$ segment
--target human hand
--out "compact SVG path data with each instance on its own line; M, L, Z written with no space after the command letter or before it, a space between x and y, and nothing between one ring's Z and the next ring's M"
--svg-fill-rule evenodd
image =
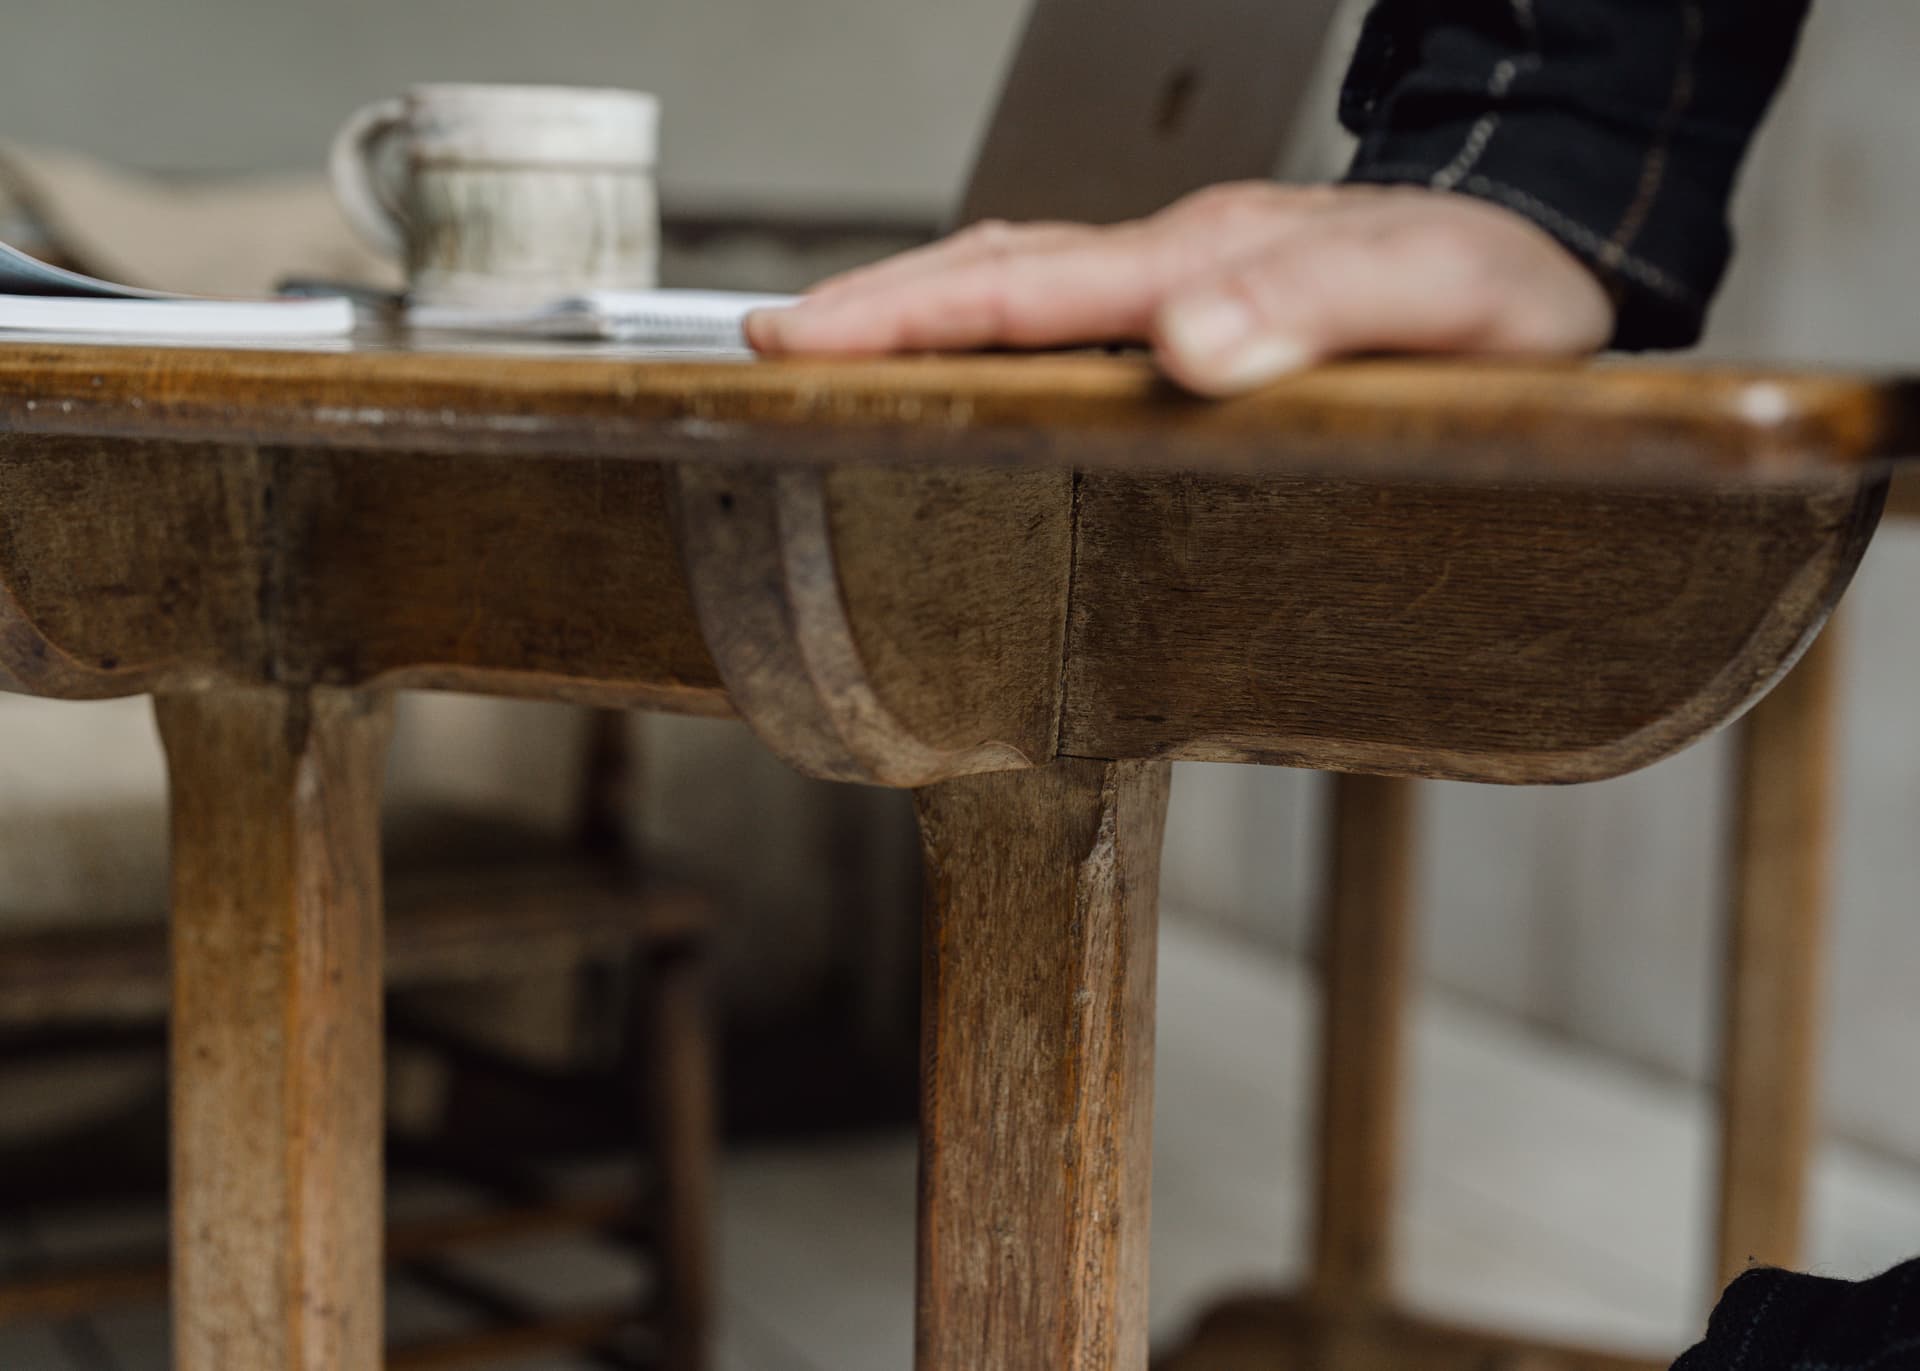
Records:
M826 281L791 309L757 312L746 321L749 340L762 354L877 354L1000 347L1041 348L1116 342L1150 343L1164 372L1191 390L1216 396L1242 392L1334 356L1371 352L1579 355L1604 347L1614 328L1614 308L1596 276L1546 232L1518 215L1481 200L1414 187L1291 187L1241 182L1200 191L1150 218L1114 226L982 223L941 242Z

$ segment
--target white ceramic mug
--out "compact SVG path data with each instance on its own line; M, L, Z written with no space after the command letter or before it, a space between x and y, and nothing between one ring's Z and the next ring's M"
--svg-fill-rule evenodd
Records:
M558 296L594 288L649 289L657 280L659 217L655 181L658 105L653 96L628 91L534 86L432 84L367 106L352 116L334 139L331 176L344 214L370 244L405 263L411 300L424 304L513 309L534 307Z

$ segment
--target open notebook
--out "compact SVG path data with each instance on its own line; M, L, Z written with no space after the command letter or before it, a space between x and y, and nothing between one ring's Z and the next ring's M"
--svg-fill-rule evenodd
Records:
M9 331L136 335L154 337L250 336L303 337L343 335L354 327L355 309L347 299L221 299L181 296L111 283L50 265L5 244L0 244L0 336Z
M405 316L411 328L455 330L551 338L622 341L693 350L740 350L747 347L742 328L746 315L757 309L790 306L796 297L728 291L661 289L653 290L596 290L565 297L529 310L501 311L459 306L409 306Z

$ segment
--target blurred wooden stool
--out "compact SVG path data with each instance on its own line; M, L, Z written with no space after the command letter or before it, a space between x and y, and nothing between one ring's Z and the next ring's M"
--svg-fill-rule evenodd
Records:
M1398 1307L1392 1283L1394 1207L1401 1133L1399 1109L1409 976L1415 813L1412 781L1341 774L1335 778L1325 921L1317 1163L1311 1275L1306 1289L1290 1296L1250 1295L1216 1306L1159 1371L1629 1371L1660 1371L1669 1361L1556 1346L1490 1330L1449 1326ZM1839 639L1835 622L1815 641L1783 683L1752 710L1740 726L1738 774L1730 832L1732 862L1723 1011L1715 1291L1750 1264L1793 1265L1800 1259L1804 1204L1815 1134L1818 1028L1831 827Z
M389 1368L455 1368L564 1348L594 1353L609 1364L701 1371L710 1321L710 1213L715 1130L711 1032L705 1005L703 950L712 910L702 891L646 875L629 860L619 799L628 762L624 713L594 713L581 818L575 835L555 835L477 815L434 811L400 816L385 833L387 991L497 983L535 974L617 966L629 975L625 1081L636 1088L646 1183L585 1194L554 1192L503 1166L485 1208L453 1217L389 1225L386 1258L482 1317L479 1331L389 1350ZM137 1041L167 1017L171 982L164 919L129 927L56 929L0 937L0 1031L14 1039L14 1056ZM449 1270L445 1257L478 1245L569 1232L638 1234L653 1275L644 1302L554 1315ZM168 1279L163 1255L134 1253L120 1260L0 1278L0 1322L67 1319L115 1304L163 1297ZM454 1068L533 1074L506 1054L396 1013L393 1032L450 1058ZM414 1156L434 1157L435 1139L400 1139Z

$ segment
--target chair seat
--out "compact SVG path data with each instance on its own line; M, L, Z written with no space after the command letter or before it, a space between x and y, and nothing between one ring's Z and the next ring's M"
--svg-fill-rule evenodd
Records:
M386 978L389 989L505 979L617 958L636 947L696 937L707 924L708 898L687 885L653 876L643 877L550 833L500 820L451 811L427 811L390 824L386 842ZM36 1027L66 1022L144 1019L164 1014L170 997L165 918L107 927L49 928L0 936L0 1027Z

